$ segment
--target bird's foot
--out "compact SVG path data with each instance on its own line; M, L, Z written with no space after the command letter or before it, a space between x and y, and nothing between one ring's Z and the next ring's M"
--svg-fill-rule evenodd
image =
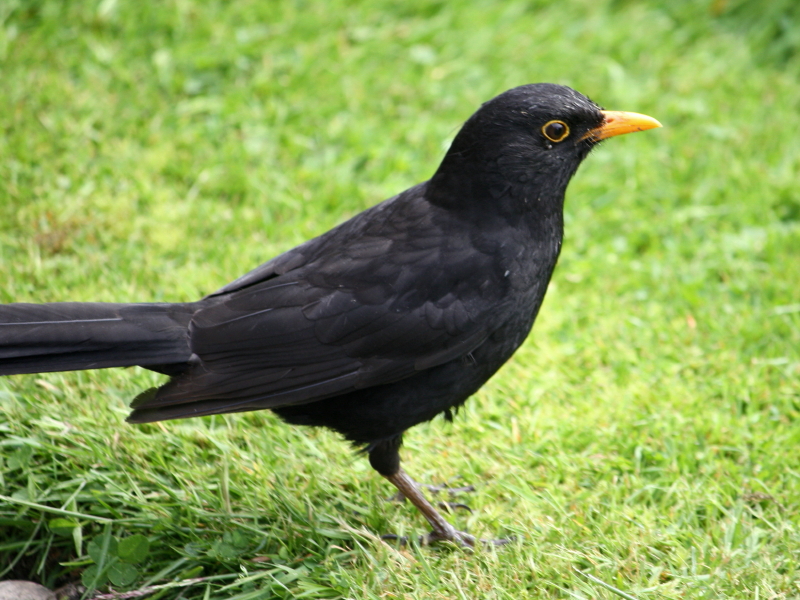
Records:
M471 485L456 487L448 487L444 485L417 484L434 495L441 493L446 493L452 498L459 494L466 493L471 493L475 492L475 487ZM452 513L457 509L465 510L471 513L472 511L468 504L450 501L438 501L437 505L441 508L445 509Z
M511 540L479 540L469 534L457 530L437 512L435 508L424 496L417 485L401 468L394 473L385 477L393 483L403 497L413 503L433 528L430 533L419 538L420 545L428 545L440 542L449 542L461 547L470 548L475 547L477 540L486 545L505 545ZM409 543L407 538L394 535L389 535L382 538L396 540L402 545Z
M469 512L473 512L469 505L462 503L443 501L439 501L435 503L439 508L443 509L450 513L454 512L458 509L465 510ZM385 499L390 502L402 503L407 500L406 496L399 492Z
M472 493L476 491L474 485L468 485L457 487L450 487L446 484L440 485L421 484L414 481L414 485L418 488L424 489L435 495L442 493L446 493L452 498L459 494L468 493ZM435 504L440 508L444 509L451 513L458 509L460 509L472 512L472 510L467 504L449 501L439 501ZM402 503L406 501L407 497L400 491L387 498L387 501Z
M444 492L448 494L452 497L463 493L472 493L476 491L475 487L472 485L468 485L457 487L450 487L446 485L438 485L440 486L425 484L416 484L419 486L427 490L433 494L438 494Z
M435 529L420 538L420 545L430 545L442 542L449 542L461 547L465 547L474 548L476 540L474 536L458 530L450 526L448 529L443 531Z
M496 546L502 546L511 543L514 539L477 539L468 533L453 529L449 532L432 531L429 533L418 538L418 542L420 546L426 546L436 544L440 542L448 542L460 547L467 548L474 548L479 542L483 547ZM384 540L396 541L399 545L404 546L408 544L410 539L408 536L400 536L393 534L388 534L380 537Z
M420 546L426 546L435 544L441 542L449 542L461 547L472 548L475 544L475 537L463 532L455 530L451 533L447 533L432 531L425 535L420 536L416 539ZM395 534L387 534L380 537L384 540L391 541L395 541L401 546L406 546L409 542L411 538L408 536L399 536Z

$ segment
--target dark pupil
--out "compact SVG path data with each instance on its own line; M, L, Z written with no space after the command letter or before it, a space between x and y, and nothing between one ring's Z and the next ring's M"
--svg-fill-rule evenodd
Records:
M549 138L556 140L560 139L564 135L565 129L564 125L560 123L552 123L547 126L547 133Z

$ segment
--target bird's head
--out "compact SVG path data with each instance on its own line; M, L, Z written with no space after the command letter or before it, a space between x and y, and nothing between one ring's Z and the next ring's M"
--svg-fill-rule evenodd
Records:
M464 125L455 138L442 163L430 183L429 195L434 202L456 209L460 207L472 211L479 208L515 214L552 208L560 211L567 184L581 162L600 141L609 137L662 126L654 118L639 114L604 110L588 98L568 87L552 84L532 84L514 88L485 103Z

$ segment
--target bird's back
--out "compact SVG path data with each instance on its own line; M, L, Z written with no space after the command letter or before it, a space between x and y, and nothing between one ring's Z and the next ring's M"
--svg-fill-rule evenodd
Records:
M398 432L463 402L502 365L525 338L540 305L560 247L560 227L550 228L547 243L531 238L531 231L495 220L482 226L427 201L425 183L366 211L324 235L278 257L207 298L190 324L190 344L194 357L190 368L156 391L149 391L134 404L133 422L272 408L292 422L329 426L358 441L369 441L378 431Z

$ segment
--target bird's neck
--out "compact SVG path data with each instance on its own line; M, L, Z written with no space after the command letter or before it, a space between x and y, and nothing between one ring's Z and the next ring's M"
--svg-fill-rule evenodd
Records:
M563 224L563 207L566 185L569 179L545 178L540 176L535 165L526 165L518 161L495 161L490 164L471 161L470 157L449 154L428 183L426 197L430 202L481 226L503 222L513 227L527 229L535 238L545 235L552 236L557 230L559 238Z

